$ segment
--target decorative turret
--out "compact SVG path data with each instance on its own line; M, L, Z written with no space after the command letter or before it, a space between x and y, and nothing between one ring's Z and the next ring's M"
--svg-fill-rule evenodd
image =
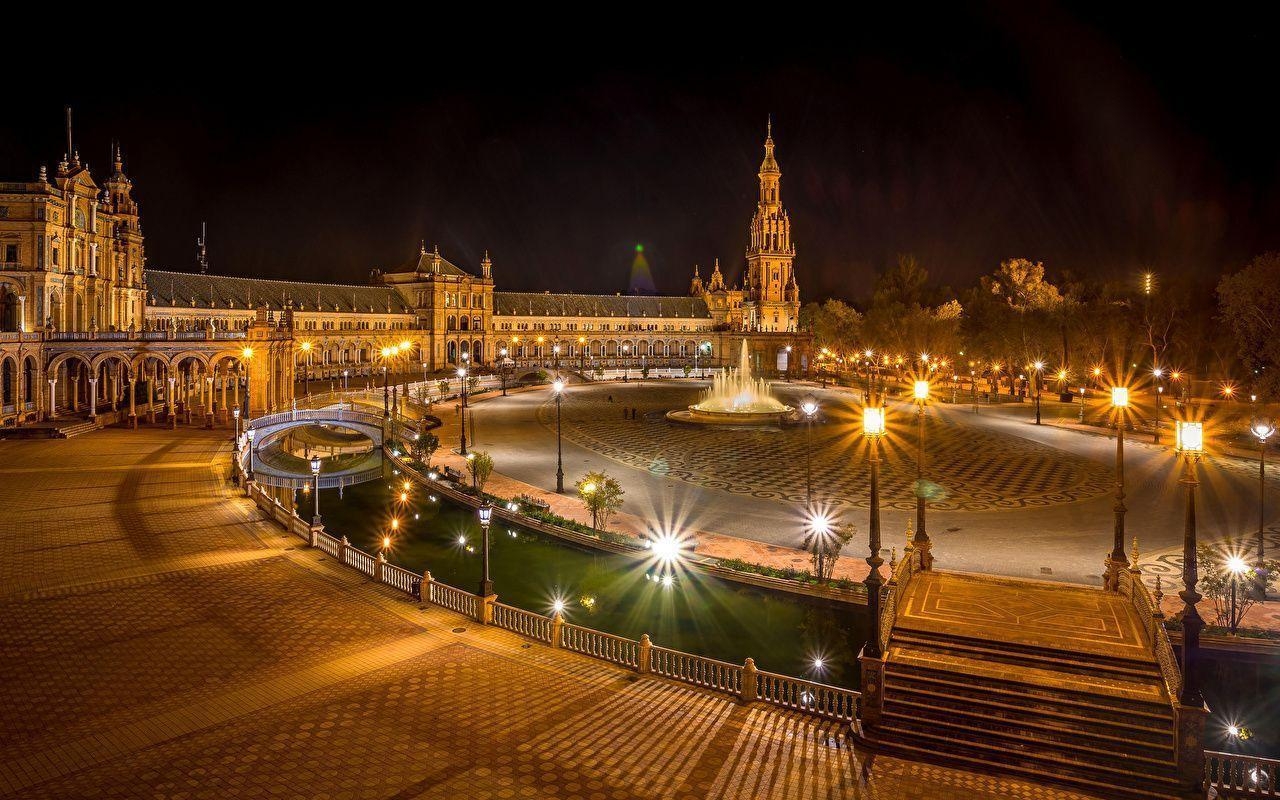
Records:
M724 279L720 267L718 257L714 262L714 268L707 289L710 292L725 291L726 288Z
M704 286L700 275L698 266L695 264L694 276L691 283L690 294L692 296L701 296L704 292Z
M770 331L793 331L799 309L799 291L793 269L793 262L796 251L791 239L790 220L781 202L780 191L781 172L776 158L770 118L767 124L764 155L759 172L759 196L757 208L750 227L749 245L746 252L747 268L743 283L747 294L745 310L754 321L748 323L752 328Z
M492 280L492 263L487 249L481 262L482 278L486 280Z

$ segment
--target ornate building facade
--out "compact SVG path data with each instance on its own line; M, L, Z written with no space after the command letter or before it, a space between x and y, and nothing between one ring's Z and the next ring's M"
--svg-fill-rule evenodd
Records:
M0 420L6 425L70 413L135 415L139 403L151 413L157 403L204 410L212 421L247 400L247 412L270 411L289 401L296 378L368 381L383 369L429 375L465 363L484 369L570 369L677 367L700 360L703 367L734 360L745 340L757 374L800 374L808 369L811 336L798 330L799 297L789 219L780 201L780 174L770 129L759 174L759 201L751 223L742 286L729 288L718 261L705 285L696 267L689 296L586 295L495 291L494 266L488 255L470 272L424 246L405 264L373 268L368 285L317 284L146 269L139 213L118 147L113 152L113 171L100 187L74 153L62 161L51 181L42 167L34 182L0 184ZM380 355L389 342L403 345L390 365Z

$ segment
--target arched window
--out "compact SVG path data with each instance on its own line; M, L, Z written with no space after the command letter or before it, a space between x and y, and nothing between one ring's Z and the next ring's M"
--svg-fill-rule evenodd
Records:
M478 316L473 316L471 326L472 330L479 331L482 327L481 318Z
M446 331L452 331L456 330L457 324L457 319L453 316L448 316L446 324Z
M465 331L469 330L469 318L464 316L460 319L461 326L461 330Z
M455 342L450 341L447 345L447 362L452 363L457 363L457 348Z

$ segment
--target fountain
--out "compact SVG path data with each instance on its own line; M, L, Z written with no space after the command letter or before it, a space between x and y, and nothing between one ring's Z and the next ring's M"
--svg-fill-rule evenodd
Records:
M712 376L712 387L705 391L701 400L687 409L668 412L667 417L673 421L703 424L746 424L777 423L793 409L771 396L767 383L763 378L752 378L746 340L741 345L739 365L736 369L727 367Z

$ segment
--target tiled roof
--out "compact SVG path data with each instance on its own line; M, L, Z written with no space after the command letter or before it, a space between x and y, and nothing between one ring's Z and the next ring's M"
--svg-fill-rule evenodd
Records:
M711 313L702 297L668 296L599 295L510 292L494 292L495 315L518 316L634 317L677 318L711 318Z
M264 303L270 310L282 310L289 299L296 311L321 311L357 313L414 313L394 288L375 286L352 286L173 272L158 270L145 270L149 306L158 307L253 310Z
M429 252L423 249L412 259L396 268L387 269L389 273L432 273L434 261L439 259L439 274L460 276L475 277L458 267L439 255L438 250Z

